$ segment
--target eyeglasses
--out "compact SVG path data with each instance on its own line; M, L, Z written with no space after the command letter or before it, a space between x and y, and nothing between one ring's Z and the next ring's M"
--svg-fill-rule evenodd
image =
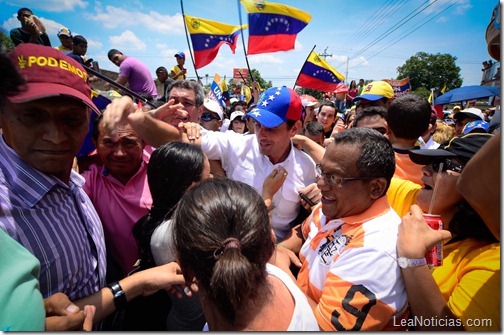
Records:
M430 165L431 165L434 172L438 172L439 170L440 164L443 163L442 172L449 170L460 173L462 172L463 166L459 164L455 163L449 159L440 159L442 160L437 160L432 162Z
M339 188L343 187L346 182L358 180L368 180L373 178L371 177L354 177L344 178L331 174L326 174L322 169L321 165L317 163L316 168L316 174L317 178L324 178L324 182L333 187Z
M212 120L212 119L219 120L220 120L220 118L210 113L202 113L201 118L202 121L208 122Z

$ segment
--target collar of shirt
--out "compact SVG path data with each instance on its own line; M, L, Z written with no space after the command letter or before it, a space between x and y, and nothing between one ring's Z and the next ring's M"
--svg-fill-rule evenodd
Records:
M6 144L2 136L0 136L0 166L7 183L11 185L14 193L18 194L28 206L32 207L44 197L46 193L56 186L62 187L66 189L71 189L74 185L81 187L85 181L83 177L71 170L70 181L70 187L55 177L41 172L26 163L17 155L15 151Z
M390 208L386 195L374 201L374 202L368 209L361 213L337 219L329 220L327 223L333 223L339 226L344 223L352 225L356 224L360 224L368 221L382 215L387 212ZM322 226L326 226L327 217L321 212L321 219L320 221ZM321 204L318 206L322 206Z

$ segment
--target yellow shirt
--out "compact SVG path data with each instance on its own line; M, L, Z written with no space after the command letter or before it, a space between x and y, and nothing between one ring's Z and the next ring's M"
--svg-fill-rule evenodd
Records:
M172 78L175 80L186 79L187 75L183 75L176 77L177 73L178 74L182 71L178 65L176 65L172 67L171 70L174 74L173 73Z
M416 198L421 188L421 186L411 181L393 177L386 195L387 195L388 201L391 207L397 212L400 217L402 217L410 211L410 206L416 203Z
M468 239L445 245L443 265L433 269L433 276L443 295L451 311L462 320L466 330L477 331L500 331L500 291L500 244Z

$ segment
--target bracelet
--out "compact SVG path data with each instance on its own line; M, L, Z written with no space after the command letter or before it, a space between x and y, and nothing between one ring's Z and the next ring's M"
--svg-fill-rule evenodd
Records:
M284 248L288 249L285 245L281 243L277 243L276 246L280 246Z
M119 282L116 281L108 285L108 287L111 291L113 295L114 299L114 303L117 310L123 310L126 306L127 302L126 295L119 283Z

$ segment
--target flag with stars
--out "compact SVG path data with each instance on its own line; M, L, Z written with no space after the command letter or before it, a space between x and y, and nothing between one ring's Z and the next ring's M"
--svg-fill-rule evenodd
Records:
M233 54L235 53L237 38L240 32L240 26L230 25L218 22L190 16L185 14L184 16L191 39L192 45L194 51L195 65L196 69L202 68L212 62L215 58L222 44L226 44L229 45Z
M325 92L333 92L339 83L344 82L345 77L335 69L321 57L316 52L312 51L301 70L295 85L302 87L309 88Z
M248 41L248 49L247 54L257 54L270 52L285 51L294 49L295 41L297 34L308 24L311 19L311 15L299 9L285 5L266 1L248 0L240 0L248 13L249 36Z

